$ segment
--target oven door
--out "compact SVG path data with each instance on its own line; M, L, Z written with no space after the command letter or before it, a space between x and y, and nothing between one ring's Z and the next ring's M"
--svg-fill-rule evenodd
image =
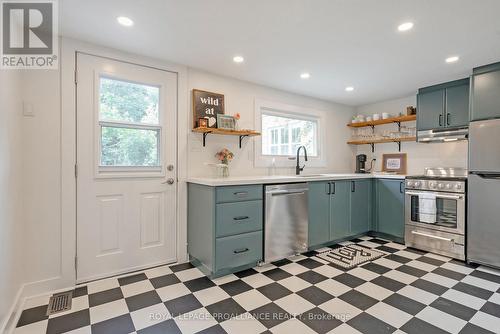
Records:
M405 193L405 218L406 224L458 234L464 234L465 228L465 195L463 194L408 190Z

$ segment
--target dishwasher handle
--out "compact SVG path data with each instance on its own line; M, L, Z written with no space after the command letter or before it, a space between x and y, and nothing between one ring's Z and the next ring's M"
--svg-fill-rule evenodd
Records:
M300 195L305 194L306 189L302 189L298 190L278 190L267 192L267 194L269 194L272 196L292 195Z

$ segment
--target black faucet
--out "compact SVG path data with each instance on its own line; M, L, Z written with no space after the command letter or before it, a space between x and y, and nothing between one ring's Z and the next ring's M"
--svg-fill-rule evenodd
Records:
M305 146L301 146L299 147L298 147L296 155L296 163L297 161L296 168L296 175L300 175L300 172L304 170L305 166L304 164L301 168L300 165L300 160L299 162L300 157L299 155L301 147L304 151L305 162L306 161L308 161L307 155L307 151Z

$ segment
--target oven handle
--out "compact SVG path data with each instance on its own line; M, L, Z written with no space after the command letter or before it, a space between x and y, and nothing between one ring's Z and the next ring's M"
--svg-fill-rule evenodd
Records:
M451 242L453 242L453 239L451 239L443 237L432 235L416 231L411 231L412 234L423 236L427 237L441 240Z
M431 193L434 194L436 198L452 199L459 200L463 198L463 196L459 195L449 195L439 194ZM430 193L416 192L412 192L406 191L407 196L408 195L412 195L416 196L428 194Z

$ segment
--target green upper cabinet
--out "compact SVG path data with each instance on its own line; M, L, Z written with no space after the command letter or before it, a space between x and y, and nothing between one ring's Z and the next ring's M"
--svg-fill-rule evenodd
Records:
M480 67L473 70L472 83L472 94L471 113L470 117L472 121L482 120L496 118L500 118L500 63L497 63Z
M419 89L417 97L417 127L418 131L448 128L456 128L468 126L469 116L469 78Z
M351 180L350 211L350 235L356 235L370 231L371 225L372 183L372 179L364 179L362 180Z
M404 180L377 179L375 187L375 212L375 231L393 236L400 239L404 239Z
M351 232L350 231L350 181L347 180L343 181L337 181L331 182L330 211L330 240L337 240L349 236Z
M419 93L417 96L417 105L418 109L417 116L417 122L418 130L429 130L439 128L443 126L443 117L445 106L445 92L443 88L439 90Z
M447 88L446 91L446 113L444 118L446 127L453 128L468 126L469 120L469 91L470 93L469 80L465 79L463 84Z
M330 182L310 182L308 195L309 199L309 226L308 231L309 247L319 246L330 241L330 189L331 187Z

